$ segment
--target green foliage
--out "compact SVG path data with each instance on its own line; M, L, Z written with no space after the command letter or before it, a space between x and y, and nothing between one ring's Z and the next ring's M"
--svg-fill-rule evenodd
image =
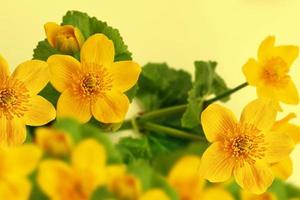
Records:
M54 48L49 44L47 40L42 40L44 41L40 41L37 46L34 50L33 59L44 60L42 61L47 61L48 57L55 54L61 54L58 50Z
M115 199L113 194L108 191L106 187L100 187L94 192L93 193L90 198L90 200L109 200L107 199L112 200L118 200L116 199Z

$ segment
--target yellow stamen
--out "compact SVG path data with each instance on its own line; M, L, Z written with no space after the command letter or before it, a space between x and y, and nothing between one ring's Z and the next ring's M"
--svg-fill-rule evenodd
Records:
M280 58L278 56L267 61L265 65L263 70L262 77L266 84L276 87L278 87L286 84L289 76L287 75L288 71L288 69L287 64Z

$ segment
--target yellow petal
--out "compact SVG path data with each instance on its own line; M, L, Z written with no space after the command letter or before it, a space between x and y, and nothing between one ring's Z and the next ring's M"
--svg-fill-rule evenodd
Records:
M248 83L255 86L259 84L261 80L261 76L262 70L261 66L257 63L257 61L252 58L250 59L249 59L247 63L243 66L243 72L246 78Z
M70 117L76 119L81 123L85 123L89 121L91 117L91 107L90 102L88 99L82 98L73 94L71 90L68 89L62 93L58 100L57 105L57 116L60 117Z
M91 63L99 65L99 66L110 67L114 60L114 54L115 54L113 42L107 38L104 34L95 34L87 39L85 43L83 45L81 49L81 62L84 63Z
M275 122L274 126L272 127L272 131L278 132L285 133L285 130L287 125L290 120L297 117L295 113L290 113L282 119Z
M286 45L284 46L278 46L273 49L273 56L275 57L279 57L283 59L287 64L288 67L290 67L294 61L298 56L299 50L297 46L290 45Z
M233 168L235 164L234 160L232 160L230 155L225 152L224 153L224 148L220 142L215 142L207 148L202 157L201 170L203 174L204 178L212 182L223 182L227 180L231 177Z
M292 138L295 144L299 144L300 142L300 127L296 125L292 124L287 124L286 130L285 133Z
M282 86L283 87L278 87L276 90L277 96L279 100L287 104L291 104L295 105L299 103L299 97L297 89L295 85L291 79L290 78L286 85Z
M81 67L80 63L74 58L70 56L64 55L54 55L50 57L49 57L47 61L49 65L51 75L50 79L51 83L55 88L57 91L62 92L72 85L71 84L74 80L74 76L76 76Z
M277 113L277 111L272 101L264 99L258 99L249 103L244 109L241 116L241 121L242 123L251 124L253 125L260 130L268 130L274 125Z
M116 123L120 122L124 119L129 107L129 101L126 95L117 91L113 90L109 92L102 98L98 98L96 102L92 105L92 112L94 117L99 121L105 123Z
M285 180L289 178L292 174L293 170L293 165L292 161L290 157L286 157L281 161L272 165L271 168L276 177L281 178L279 179Z
M22 121L18 118L14 118L10 120L8 120L4 117L1 117L0 120L0 146L14 146L22 144L25 141L26 137L26 128L23 121Z
M272 193L267 192L259 195L256 195L249 192L243 190L242 192L241 190L241 199L244 200L278 200L276 196Z
M265 137L265 141L267 145L266 154L266 158L269 163L275 163L280 161L286 157L290 154L294 146L294 144L291 138L285 134L281 133L272 132L268 132Z
M272 50L273 50L274 45L275 41L275 37L273 36L268 36L260 45L259 49L258 50L258 59L263 61L269 58L270 58Z
M0 76L2 80L4 76L5 77L8 77L10 75L9 72L10 74L9 70L9 66L6 60L0 55Z
M232 130L235 125L236 125L237 121L233 113L228 109L220 105L216 104L211 104L202 112L201 117L201 123L205 134L208 141L212 142L219 139L223 137L226 132L228 132L228 130Z
M261 85L256 88L257 90L257 96L261 98L267 98L271 99L275 101L279 101L278 100L276 92L276 89L273 87L266 85Z
M55 47L55 43L57 43L55 41L57 34L61 28L62 27L57 24L53 22L49 22L45 24L44 27L46 33L47 39L49 43L52 47Z
M272 172L269 166L264 162L260 160L256 160L255 164L250 164L246 162L243 163L245 164L241 167L236 167L234 170L234 174L236 181L243 189L255 194L261 194L265 192L272 183L274 179L273 173Z
M106 163L106 151L104 147L95 140L91 139L87 139L78 144L78 146L73 150L72 155L72 163L75 169L79 171L80 172L88 173L93 175L97 181L98 184L103 183L104 183L106 179L105 174L104 168Z
M0 180L0 199L5 200L25 200L29 199L30 194L31 190L31 186L29 181L24 178L20 177L15 179L10 179Z
M23 82L31 94L38 94L47 84L49 82L50 76L49 68L47 63L43 61L35 60L31 60L23 63L18 66L15 70L12 75L12 78L16 79Z
M46 124L55 119L56 115L56 111L54 107L49 101L42 97L38 95L34 95L36 96L31 97L29 101L29 105L30 105L29 109L25 112L24 119L26 125L35 126L40 126Z
M160 189L152 189L148 191L143 194L139 199L140 200L170 200L170 198L166 195L164 191Z
M42 156L42 152L41 149L36 146L32 144L23 144L23 145L9 149L7 153L7 164L9 167L7 172L6 172L8 176L17 178L24 177L28 175L33 172Z
M79 47L81 48L84 42L84 37L81 31L76 26L74 29L74 33L75 37L77 40Z
M46 195L50 197L60 196L61 192L66 190L67 192L71 189L67 187L71 186L75 178L72 170L66 163L58 160L46 160L41 163L39 167L37 179L39 186Z
M124 92L128 90L136 84L138 80L140 72L141 72L141 67L136 63L132 61L122 61L114 63L110 69L113 75L113 84L120 92Z
M202 196L201 195L201 200L220 200L220 196L222 200L234 200L233 196L228 192L224 189L220 187L216 186L215 186L205 189L205 190Z

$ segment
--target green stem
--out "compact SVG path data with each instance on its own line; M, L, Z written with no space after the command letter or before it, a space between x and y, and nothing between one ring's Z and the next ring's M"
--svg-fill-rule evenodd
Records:
M155 131L157 133L164 133L164 134L179 138L181 138L193 140L203 141L206 140L202 137L195 135L191 134L187 132L172 128L164 126L149 122L146 123L141 126L146 129L151 131Z

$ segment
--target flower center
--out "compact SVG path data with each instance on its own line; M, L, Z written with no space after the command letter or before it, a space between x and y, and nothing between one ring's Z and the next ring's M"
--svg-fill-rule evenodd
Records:
M1 86L0 87L0 117L4 116L8 119L12 119L14 116L19 117L23 116L24 112L28 110L28 106L29 96L28 91L24 85L24 84L19 81L15 80L8 80L8 78L5 79L0 82Z
M225 151L229 153L241 166L246 162L250 164L254 164L256 160L256 159L260 159L265 156L264 155L265 149L266 151L264 140L264 136L257 128L252 125L248 124L237 124L234 130L228 130L231 131L225 134L230 136L226 138L224 143L224 147Z
M263 70L262 77L265 83L272 86L276 87L284 85L287 83L289 76L287 75L288 69L287 63L285 61L278 57L276 57L267 61L265 65Z

